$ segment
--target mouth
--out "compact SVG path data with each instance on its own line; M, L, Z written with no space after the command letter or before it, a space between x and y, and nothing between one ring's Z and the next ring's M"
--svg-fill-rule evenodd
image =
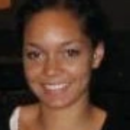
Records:
M60 90L64 89L69 85L66 83L62 83L60 84L45 84L44 87L46 90L52 90L50 91L55 90Z

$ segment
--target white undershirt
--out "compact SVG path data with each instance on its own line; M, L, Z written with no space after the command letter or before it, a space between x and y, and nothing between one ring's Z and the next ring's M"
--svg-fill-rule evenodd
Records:
M18 130L19 122L20 108L21 107L17 107L13 112L13 115L12 113L11 117L9 121L9 124L10 130Z

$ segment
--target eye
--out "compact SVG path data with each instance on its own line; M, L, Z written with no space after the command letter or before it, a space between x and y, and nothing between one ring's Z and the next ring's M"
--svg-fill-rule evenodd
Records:
M37 51L29 51L25 53L25 55L28 59L32 60L39 59L41 55L41 53Z
M79 56L80 52L78 49L67 49L65 52L66 56L69 57L73 58Z

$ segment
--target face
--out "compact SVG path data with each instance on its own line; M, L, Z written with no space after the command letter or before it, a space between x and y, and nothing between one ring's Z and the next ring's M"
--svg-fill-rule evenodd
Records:
M77 20L72 17L69 13L64 11L58 12L51 10L50 11L46 11L35 14L30 20L27 24L25 29L23 54L24 62L24 67L27 80L29 85L31 89L41 102L43 102L46 106L53 107L64 107L83 99L87 97L86 96L90 80L92 69L97 68L99 65L103 55L103 47L101 43L96 49L92 48L90 39L82 34L82 33Z

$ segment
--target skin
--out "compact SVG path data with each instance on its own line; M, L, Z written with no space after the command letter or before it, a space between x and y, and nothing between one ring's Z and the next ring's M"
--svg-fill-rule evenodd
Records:
M104 51L103 43L99 43L97 47L95 48L92 47L91 39L82 33L79 24L78 20L73 17L69 12L65 11L46 10L41 12L34 15L27 24L25 29L23 55L25 74L29 85L31 89L38 98L39 100L39 104L34 105L22 108L22 114L21 121L23 125L24 130L28 129L33 130L34 128L38 130L42 130L44 127L44 130L56 130L63 129L61 130L73 129L78 130L82 128L86 129L86 128L98 130L102 125L105 118L105 112L102 110L92 105L89 101L89 85L91 77L92 70L98 68L103 57ZM59 89L48 89L49 84L52 88L55 85L62 85L66 87ZM29 112L33 116L27 116ZM27 119L30 123L26 123ZM85 122L89 122L87 126Z

